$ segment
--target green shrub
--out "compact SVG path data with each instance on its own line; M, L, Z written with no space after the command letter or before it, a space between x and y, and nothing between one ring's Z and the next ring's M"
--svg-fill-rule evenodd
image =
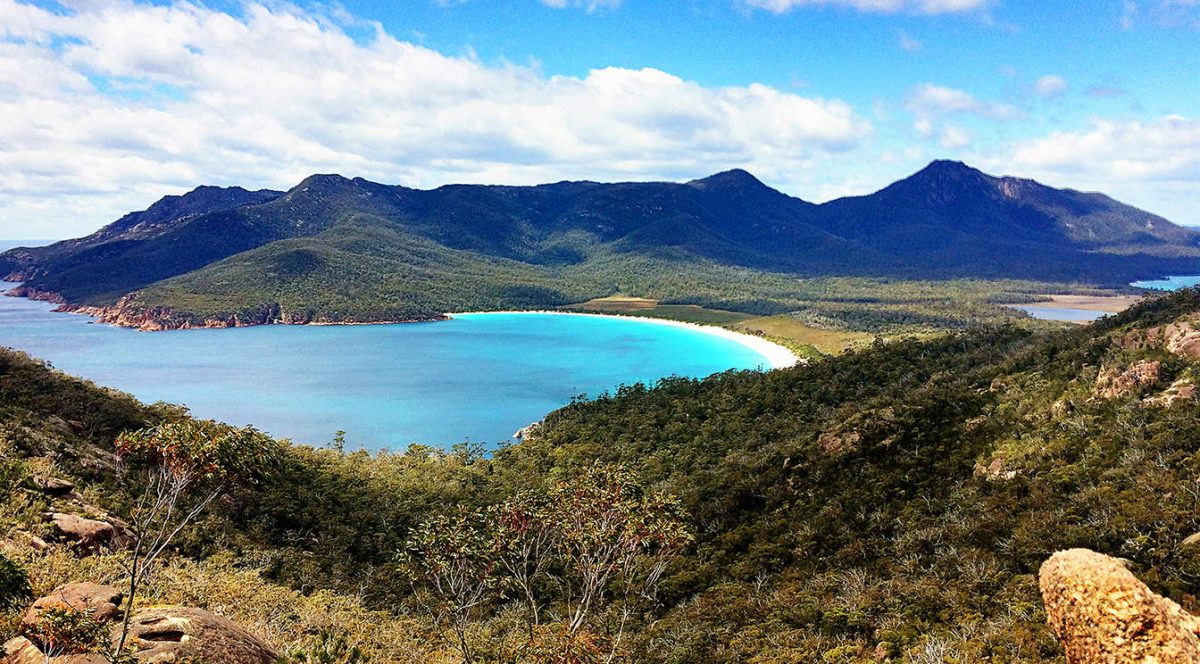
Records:
M0 554L0 609L7 610L15 610L27 603L32 597L31 590L27 574L19 565Z

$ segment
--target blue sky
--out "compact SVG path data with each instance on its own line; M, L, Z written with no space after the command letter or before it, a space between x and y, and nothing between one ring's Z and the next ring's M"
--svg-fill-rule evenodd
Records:
M1200 0L1095 0L1087 3L998 0L362 0L330 4L268 2L37 2L0 0L0 197L0 238L54 238L80 235L163 196L206 184L285 188L312 172L334 172L423 188L455 182L531 183L564 179L683 180L732 167L745 167L784 192L814 201L873 191L937 158L961 159L990 173L1033 177L1051 185L1101 191L1184 224L1200 222Z

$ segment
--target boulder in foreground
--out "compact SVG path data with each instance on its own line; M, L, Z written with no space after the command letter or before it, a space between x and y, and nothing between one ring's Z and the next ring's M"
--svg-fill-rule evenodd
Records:
M132 615L128 640L134 660L145 663L196 661L229 664L275 664L280 656L265 642L226 618L204 610L185 607L153 607L136 610ZM86 614L89 618L107 626L107 638L115 643L120 637L122 593L116 588L89 583L75 583L62 586L34 602L23 617L21 630L28 635L36 634L44 612L54 608L75 610ZM103 655L94 653L69 654L47 657L33 636L21 636L4 643L4 664L104 664L108 661Z
M1040 586L1049 622L1062 643L1069 664L1179 664L1200 662L1200 621L1172 601L1155 594L1116 559L1085 549L1072 549L1054 554L1040 568Z

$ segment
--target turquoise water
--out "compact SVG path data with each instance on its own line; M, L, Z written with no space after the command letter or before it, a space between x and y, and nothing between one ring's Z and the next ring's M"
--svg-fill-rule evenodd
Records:
M277 436L314 444L328 443L339 429L346 431L349 447L400 449L411 442L445 445L468 440L494 445L580 394L597 395L625 384L676 375L700 377L732 368L758 368L766 362L761 355L733 341L691 330L631 319L541 314L499 314L467 315L443 322L393 325L317 327L283 326L146 333L92 323L87 316L53 313L51 304L0 296L0 343L50 361L57 369L126 391L147 402L164 401L187 405L195 415L240 425L252 424Z
M1025 312L1035 318L1043 320L1078 322L1087 322L1094 321L1108 314L1109 312L1078 309L1027 305L1014 305L1015 308Z
M1176 276L1170 276L1161 280L1149 280L1133 282L1131 285L1135 287L1158 290L1173 291L1195 286L1200 284L1200 275L1180 275Z

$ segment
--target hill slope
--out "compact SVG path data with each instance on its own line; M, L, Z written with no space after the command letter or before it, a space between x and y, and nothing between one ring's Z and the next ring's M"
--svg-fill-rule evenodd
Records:
M425 607L393 565L408 532L431 515L484 505L601 462L631 467L645 485L679 496L697 542L667 570L659 602L628 618L627 662L1063 661L1041 608L1035 571L1054 550L1083 546L1120 557L1155 590L1196 611L1200 552L1187 538L1200 530L1194 472L1199 467L1200 291L1187 291L1141 305L1098 326L1036 334L1008 327L884 345L786 370L731 373L701 381L671 379L652 389L634 385L595 401L577 403L548 416L539 436L486 457L463 448L440 454L424 448L376 457L288 446L271 479L225 498L151 590L157 601L208 601L209 592L234 615L289 615L294 595L263 591L263 582L333 590L353 600L325 601L337 626L354 600L385 611L348 634L381 661L446 661L456 637L428 621ZM0 355L0 467L10 478L35 467L89 484L83 493L117 512L129 503L103 462L117 430L178 415L165 406L151 408L60 376L28 359L3 351ZM112 558L80 562L60 549L20 549L16 528L40 532L43 498L17 484L0 516L12 539L2 545L48 585L68 575L114 569ZM523 638L515 607L501 602L468 627L466 636L485 658L502 637ZM383 628L404 630L429 648L418 655L409 640L383 644L376 636ZM286 632L298 640L314 630L305 622Z
M462 309L546 307L619 292L652 297L686 290L697 282L726 302L763 296L744 284L768 272L777 278L840 275L913 279L1004 278L1111 285L1168 272L1192 272L1200 265L1200 234L1100 195L1052 189L1027 180L993 177L956 162L935 162L920 172L871 195L815 205L774 191L745 171L730 171L687 183L619 183L568 182L530 187L452 185L426 191L328 175L311 176L286 193L202 188L127 216L92 236L39 250L14 250L0 256L0 270L24 277L28 291L76 305L107 307L110 321L157 319L165 324L390 320L403 311L418 317ZM467 277L487 294L472 298Z

